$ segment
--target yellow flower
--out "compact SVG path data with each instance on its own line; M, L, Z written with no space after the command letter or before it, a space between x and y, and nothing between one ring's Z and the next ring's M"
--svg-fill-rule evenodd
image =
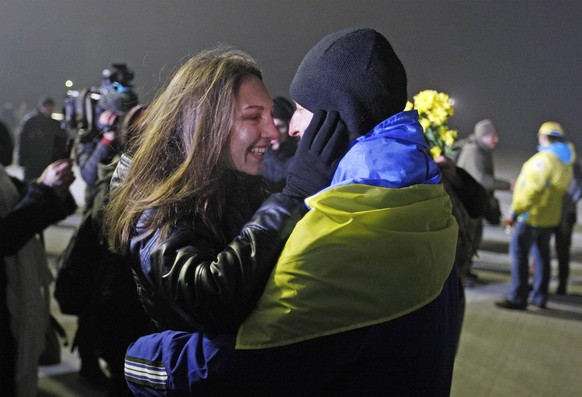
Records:
M444 135L444 139L445 143L446 146L451 147L453 146L456 140L457 136L457 131L455 130L447 130Z
M409 101L407 101L406 104L404 111L408 111L413 109L414 107L413 103Z
M432 146L430 149L431 156L434 158L440 157L442 153L442 152L441 148L437 146Z
M422 126L433 158L443 155L448 156L452 156L459 149L454 145L457 138L457 131L448 129L448 118L454 115L454 109L451 99L447 94L433 90L423 90L413 97L413 103L407 102L406 111L412 108L418 111L419 117L419 122Z
M429 127L431 126L431 122L428 119L424 118L420 118L419 121L422 126L424 131L426 132Z
M436 95L436 99L435 101L441 109L443 111L447 113L448 117L452 117L454 113L454 109L452 105L451 106L451 101L448 95L444 93L439 93Z
M427 116L430 122L435 125L439 126L445 123L449 117L447 111L442 107L437 107L432 110Z
M413 98L414 102L414 107L420 114L430 112L433 107L434 103L435 95L436 97L437 92L433 90L423 90Z

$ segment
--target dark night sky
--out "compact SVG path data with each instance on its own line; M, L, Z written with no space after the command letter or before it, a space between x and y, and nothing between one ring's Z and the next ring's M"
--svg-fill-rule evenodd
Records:
M407 69L409 80L409 98L422 89L430 88L446 92L456 100L456 113L449 123L464 136L471 132L475 122L485 117L493 119L502 135L501 150L535 150L537 129L543 121L553 119L562 123L570 139L582 148L582 137L577 131L582 101L582 84L579 74L582 68L582 1L431 1L301 0L289 1L267 0L0 0L0 103L7 101L34 104L39 96L46 93L61 102L66 90L64 83L67 79L73 80L77 89L99 84L102 70L113 62L127 62L136 74L134 83L142 101L147 102L184 57L220 43L234 45L251 53L263 67L265 81L273 95L287 95L290 81L305 52L327 33L349 26L368 26L378 30L388 37Z

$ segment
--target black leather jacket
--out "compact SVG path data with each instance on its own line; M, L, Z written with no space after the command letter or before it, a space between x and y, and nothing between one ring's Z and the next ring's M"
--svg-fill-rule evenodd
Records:
M230 235L232 241L226 245L205 227L199 219L186 220L172 230L165 241L159 240L159 231L145 238L138 233L130 242L132 264L140 298L145 309L160 330L172 329L192 332L202 330L209 332L235 333L241 323L254 307L288 237L296 224L307 211L302 201L282 194L273 194L259 207L260 201L255 204L247 199L249 189L259 189L256 183L249 188L248 181L239 179L230 185L225 227L225 234Z

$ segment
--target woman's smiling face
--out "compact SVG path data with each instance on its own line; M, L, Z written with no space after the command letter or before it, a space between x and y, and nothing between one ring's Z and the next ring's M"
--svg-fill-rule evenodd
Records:
M229 136L229 150L232 167L236 170L251 175L261 175L263 171L265 154L272 140L277 139L279 134L272 117L273 102L263 82L255 76L250 76L243 81L237 93L234 115L234 123Z

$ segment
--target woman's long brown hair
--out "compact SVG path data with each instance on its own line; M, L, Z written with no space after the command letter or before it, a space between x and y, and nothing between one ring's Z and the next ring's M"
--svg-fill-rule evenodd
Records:
M228 139L232 127L237 92L244 79L250 76L262 77L259 67L249 55L241 51L223 48L202 51L186 62L175 74L168 85L156 98L148 108L143 121L144 128L138 140L138 145L125 181L111 192L111 200L106 211L106 220L109 244L112 250L122 253L127 251L130 239L134 236L137 223L144 211L153 208L144 225L147 236L160 228L162 239L179 221L197 214L213 232L220 224L223 203L216 196L220 190L220 178L224 171L229 168Z

